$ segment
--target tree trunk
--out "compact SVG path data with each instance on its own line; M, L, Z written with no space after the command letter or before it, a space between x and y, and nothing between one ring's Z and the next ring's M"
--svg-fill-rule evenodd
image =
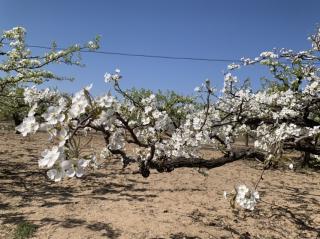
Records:
M249 145L249 135L247 132L245 135L245 146L248 147Z
M151 161L149 165L149 169L155 169L159 172L169 172L177 168L187 167L194 168L205 168L210 169L222 166L229 163L242 159L247 158L257 158L263 161L266 156L260 152L255 151L251 149L245 148L243 149L239 149L229 153L231 154L216 158L211 159L193 158L184 158L182 157L174 159L165 160L161 160Z
M16 113L16 112L12 114L13 122L14 120L14 125L17 126L21 124L23 122L20 115L18 114L20 113ZM16 130L15 131L16 134L20 134L20 132Z
M303 160L302 165L302 167L309 167L310 165L311 156L310 152L304 152Z

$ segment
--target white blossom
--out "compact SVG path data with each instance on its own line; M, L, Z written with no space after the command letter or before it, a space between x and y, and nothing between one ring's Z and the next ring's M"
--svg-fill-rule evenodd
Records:
M22 135L25 136L30 133L35 133L39 128L39 123L38 123L33 115L32 115L23 119L23 123L16 127L17 132L18 131L21 132Z
M279 56L273 52L262 52L260 55L260 57L269 58L278 58Z
M47 171L47 175L49 178L50 179L56 182L61 181L62 177L63 177L62 172L56 169L51 169Z
M242 184L243 185L239 185L236 189L236 196L235 201L242 207L249 210L253 210L257 202L258 199L259 201L259 193L256 191L249 189L246 185Z
M289 166L289 169L293 170L294 169L294 165L292 163L290 164L289 164L288 168Z
M55 146L50 150L46 149L43 153L42 151L42 156L43 158L39 160L39 167L41 168L48 167L46 168L51 168L58 160L62 160L65 158L64 151L62 147Z
M104 78L106 83L112 82L112 81L116 82L120 80L123 77L120 75L120 71L119 69L115 69L115 73L111 74L107 72L105 73Z

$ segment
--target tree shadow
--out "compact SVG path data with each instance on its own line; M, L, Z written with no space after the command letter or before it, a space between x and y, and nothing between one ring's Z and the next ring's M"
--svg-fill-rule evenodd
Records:
M111 239L115 239L120 237L122 232L118 229L114 229L114 228L111 223L107 223L99 222L88 223L86 220L80 219L68 218L64 220L59 220L52 218L42 218L38 223L42 226L49 224L56 225L66 228L70 228L83 227L88 229L92 231L99 232L101 233L101 236L104 236Z
M200 237L196 236L190 236L184 233L180 232L180 233L171 234L169 238L172 239L201 239Z
M95 223L87 225L87 228L91 229L93 231L105 231L102 234L102 236L106 236L108 238L113 239L117 238L121 236L121 231L116 229L113 229L112 224L108 223L104 223L99 222Z
M308 212L304 213L299 213L292 211L298 209L296 208L289 208L278 206L277 206L273 208L272 216L271 214L270 219L275 218L285 218L289 220L294 224L296 225L299 230L314 232L318 233L318 236L320 236L320 228L319 224L318 227L309 225L311 224L311 222L310 215ZM319 215L319 211L313 212L315 214L310 214L313 215Z
M29 208L36 207L52 208L63 205L70 205L77 204L78 198L118 201L123 200L140 202L157 197L156 194L149 193L147 187L149 182L137 179L133 179L129 177L136 177L126 170L122 170L120 162L117 159L110 162L110 168L95 172L88 173L84 178L78 179L65 180L57 183L49 181L46 176L46 172L38 169L35 150L27 147L35 147L26 141L22 149L20 148L18 153L13 150L7 150L0 152L0 193L5 199L0 205L0 219L3 224L17 225L23 221L29 221L32 213L23 213L23 211L29 211ZM40 227L47 224L55 224L65 228L84 227L93 231L101 232L101 236L109 238L118 238L121 234L120 230L114 229L110 223L98 222L88 222L83 219L74 219L58 220L58 218L52 218L44 217L39 220L31 220ZM119 177L122 177L123 183L118 183Z
M34 206L34 202L41 207L52 208L63 205L77 204L77 198L83 198L95 200L101 200L118 201L122 200L138 203L144 201L152 200L160 194L164 192L200 192L206 190L194 187L190 188L184 186L176 189L170 188L165 188L149 187L150 183L127 170L122 170L120 163L116 160L110 161L110 167L103 170L89 173L82 179L77 179L67 180L57 183L52 182L47 179L44 171L39 171L37 167L36 154L36 150L27 147L36 147L33 145L30 146L30 142L25 142L23 149L15 153L7 149L0 153L0 192L8 201L0 203L0 218L3 223L17 224L24 220L28 220L29 213L22 214L11 209ZM286 218L299 229L303 231L317 232L320 238L320 228L311 224L311 215L320 214L319 199L320 195L313 193L318 185L317 183L310 183L308 187L303 188L286 186L285 189L280 185L275 185L271 184L258 190L261 196L271 191L283 196L283 199L298 205L294 208L285 208L273 206L271 211L257 208L255 214L247 214L247 218L251 217L258 220L268 217L279 220ZM45 217L38 221L40 226L48 224L56 224L65 228L85 227L93 231L98 231L104 236L111 238L117 238L121 236L121 231L114 229L110 223L98 222L88 222L83 219L72 219L60 220ZM223 222L224 218L214 217L204 213L195 213L190 216L194 223L201 223L208 227L216 227L232 234L239 238L251 238L250 233L244 230L242 231L230 223ZM200 238L181 233L171 234L170 238ZM10 203L12 198L16 199L19 197L18 204ZM287 236L280 229L276 232L283 237ZM204 222L202 218L207 218L209 222ZM275 229L270 227L270 231ZM309 204L314 207L308 207Z

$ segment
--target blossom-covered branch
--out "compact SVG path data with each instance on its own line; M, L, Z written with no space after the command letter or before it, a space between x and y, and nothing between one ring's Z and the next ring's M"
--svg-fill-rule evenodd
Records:
M169 172L179 167L213 168L244 158L256 158L265 163L265 167L271 163L280 159L286 150L294 150L320 157L319 139L320 132L319 69L319 31L312 38L312 49L295 53L290 50L264 52L256 59L243 59L243 63L238 65L233 64L228 67L229 71L225 73L223 88L218 94L207 79L201 86L195 88L198 99L189 99L175 95L169 104L165 98L150 92L146 94L136 95L122 89L119 82L122 78L119 68L112 74L106 72L105 81L109 84L113 84L116 94L112 95L108 93L100 97L94 97L89 93L92 86L88 86L71 97L55 92L47 90L40 91L33 87L24 90L25 102L32 107L28 115L17 129L24 135L35 132L39 129L46 129L52 138L58 139L58 143L50 150L46 150L39 162L39 166L48 169L48 175L52 180L59 181L65 177L82 176L86 168L97 167L103 158L116 157L120 159L124 167L131 163L138 165L139 171L144 177L148 177L152 168L160 172ZM253 64L261 64L269 67L271 75L267 87L255 92L251 89L247 81L243 82L232 74L234 70ZM73 143L74 137L91 131L100 132L105 142L105 147L99 154L81 155L77 153L77 144ZM236 193L234 200L251 211L259 198L257 191L258 182L253 190L241 185L235 189ZM222 157L210 159L202 159L201 150L202 145L208 145L222 153ZM254 140L254 144L248 148L241 148L235 144L236 140L243 135L250 135ZM44 113L39 113L39 101L49 101L51 97L55 98ZM203 98L205 103L199 103ZM134 148L134 154L130 151Z

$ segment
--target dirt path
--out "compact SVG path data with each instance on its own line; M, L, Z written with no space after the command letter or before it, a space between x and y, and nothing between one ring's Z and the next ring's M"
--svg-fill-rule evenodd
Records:
M231 191L234 185L241 183L254 184L261 171L258 165L253 162L239 161L208 171L208 176L204 176L194 169L179 169L170 173L160 174L153 171L148 179L132 173L133 167L123 170L120 163L114 160L109 163L106 168L90 173L82 179L72 179L57 183L48 182L39 172L37 161L41 152L48 144L44 134L38 134L27 140L18 135L5 131L0 131L0 238L10 238L16 225L24 219L39 226L34 238L85 238L241 238L320 238L320 174L315 172L293 172L289 170L268 170L258 189L264 202L260 202L254 212L232 209L222 195L224 190ZM94 147L101 147L103 142L94 138Z

